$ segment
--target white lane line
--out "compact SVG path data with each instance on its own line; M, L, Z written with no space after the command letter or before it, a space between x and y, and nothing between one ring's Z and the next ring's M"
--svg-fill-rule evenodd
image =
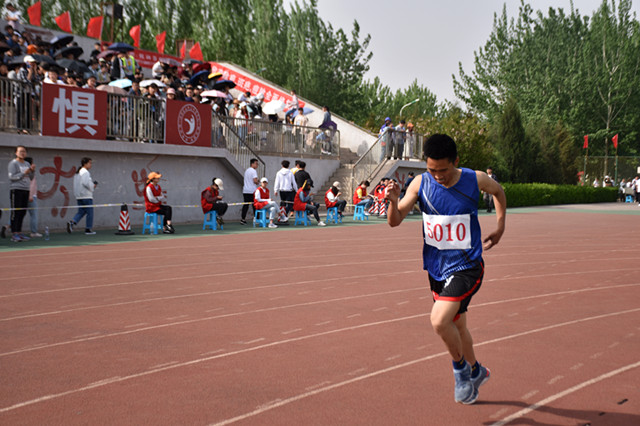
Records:
M336 333L370 327L385 323L399 322L411 318L425 317L428 314L419 314L414 316L363 325L359 325L339 330L335 330L297 337L218 355L201 358L153 370L149 370L127 376L108 379L90 384L86 386L21 402L0 409L0 413L8 412L20 408L108 385L122 382L169 370L190 366L217 359L262 349ZM220 425L227 424L255 416L269 410L324 392L403 368L449 354L447 352L441 352L393 366L345 381L324 387L285 399L276 403L267 405L251 412L216 423ZM640 308L621 311L560 323L493 339L487 341L476 343L476 347L513 339L557 328L605 318L613 317L631 313L639 312ZM640 362L632 366L633 368L640 366Z
M361 313L356 313L358 314L353 314L346 317L348 319L354 318L358 317L362 315Z
M449 352L439 352L425 357L399 364L361 376L301 394L290 397L270 406L266 406L244 414L215 423L214 426L221 426L244 420L253 417L262 413L306 398L354 383L419 363L430 360L434 358L447 355ZM513 339L524 336L579 323L630 313L639 312L640 308L625 311L610 313L552 325L486 341L474 344L476 347ZM634 366L640 366L639 362Z
M579 369L585 365L583 363L579 363L577 364L573 365L575 366L570 367L570 370L575 371Z
M258 338L250 341L242 342L237 342L240 344L246 345L250 345L252 344L261 342L266 340L266 338L262 337L263 338Z
M402 302L397 302L396 305L401 306L399 305L404 305L410 303L410 301L400 301Z
M179 361L172 361L170 362L164 363L152 366L147 369L152 370L154 370L159 369L170 366L175 365L179 363Z
M325 386L331 383L330 381L324 381L322 382L305 388L305 390L309 391L321 387Z
M186 315L182 315L171 317L167 317L166 319L167 321L171 321L186 318L190 316L188 315L184 314Z
M217 312L218 311L224 310L223 306L218 308L207 310L206 309L205 313Z
M402 355L400 354L396 354L396 355L386 358L385 361L391 361L401 358Z
M253 276L263 275L270 272L284 272L289 273L293 271L311 269L330 269L345 266L355 266L362 267L368 262L347 262L345 263L336 263L320 265L309 265L289 266L281 268L254 270L245 270L202 275L169 277L150 280L143 280L124 282L119 282L99 285L71 287L44 290L11 294L0 295L0 299L12 297L29 296L37 294L42 294L82 290L93 290L101 288L118 287L128 285L132 285L150 283L156 284L161 282L165 282L189 280L195 280L202 281L208 279L214 279L222 277L246 275ZM382 263L393 263L394 265L401 262L414 262L413 260L397 259L390 259L382 260L376 259L368 263L372 263L378 266ZM407 271L382 274L371 274L370 277L386 275L409 274L423 273L415 270L413 271ZM324 279L323 281L339 280L343 281L346 277L338 277L330 279ZM157 265L149 268L139 267L133 268L134 270L149 269L156 269ZM365 275L350 277L355 279L367 277ZM90 271L94 275L100 271ZM60 274L51 275L60 278ZM185 267L189 265L181 264L180 266ZM215 284L221 282L216 279ZM37 277L30 276L31 280ZM40 276L37 278L45 278L45 276ZM326 287L322 289L334 288L332 287ZM104 271L105 272L112 272L112 270ZM206 265L210 265L209 261Z
M590 356L591 359L596 359L602 356L604 354L601 352L597 352L599 353L595 353Z
M617 342L613 342L610 346L609 344L608 348L613 348L619 345L620 343L616 341Z
M363 367L352 371L346 374L349 376L355 376L362 373L366 371L366 368Z
M491 425L494 426L502 426L510 422L526 415L556 400L594 384L630 370L640 367L640 361L633 364L628 365L593 378L542 400L527 407Z
M534 396L539 393L539 390L533 390L529 392L521 397L520 399L525 400L532 398Z
M281 332L282 335L287 335L295 333L304 330L301 328L297 328L290 330Z
M329 321L326 321L314 324L317 326L320 326L329 324L333 322L332 320L327 320Z
M498 418L502 416L508 412L508 410L507 408L503 408L501 409L489 416L492 419Z
M100 332L93 332L95 333L90 333L82 335L80 335L72 337L72 339L82 339L99 335L102 333Z
M258 290L312 284L319 282L334 281L340 281L352 279L357 279L365 277L376 277L388 275L396 275L396 273L389 273L387 274L374 274L366 276L339 277L328 279L324 279L301 281L297 281L286 283L281 283L269 285L221 290L217 290L187 294L181 294L147 299L143 299L84 307L75 309L53 311L23 316L17 316L4 318L0 318L0 322L51 315L56 315L65 313L122 306L141 303L145 303L178 299L222 294L248 291L252 292ZM419 287L411 290L424 290L424 287ZM409 274L412 272L400 272L404 274ZM115 299L122 299L125 297L119 297Z
M563 379L564 377L563 375L559 375L550 379L547 383L547 384L551 385Z
M137 327L146 326L149 324L147 323L136 323L138 324L127 325L122 328L128 329L126 328L132 328Z
M374 309L373 308L373 312L377 312L385 310L387 310L390 308L386 307L382 307Z

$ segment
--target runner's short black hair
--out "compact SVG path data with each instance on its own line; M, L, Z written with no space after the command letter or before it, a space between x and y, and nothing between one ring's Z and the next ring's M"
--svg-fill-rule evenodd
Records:
M423 147L425 159L430 158L434 160L448 159L453 163L458 158L456 142L451 137L445 134L435 134L426 139Z

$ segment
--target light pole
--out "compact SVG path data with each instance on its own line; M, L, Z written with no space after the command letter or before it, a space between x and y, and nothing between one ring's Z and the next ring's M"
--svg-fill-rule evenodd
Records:
M403 109L407 107L420 101L420 98L418 98L406 104L401 108L400 113L399 112L400 117L402 117L402 113Z

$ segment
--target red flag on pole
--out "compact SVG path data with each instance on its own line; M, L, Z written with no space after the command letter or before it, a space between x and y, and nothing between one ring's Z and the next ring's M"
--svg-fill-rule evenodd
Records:
M32 25L37 26L41 26L41 1L39 1L28 7L27 11L29 16L31 26Z
M186 40L185 40L180 50L180 54L179 52L181 59L183 59L184 60L186 56Z
M189 54L190 58L195 59L200 61L204 61L203 56L199 42L196 42L189 51Z
M55 21L61 30L70 33L72 32L72 27L71 22L70 13L71 12L67 11L60 15L55 18Z
M618 134L616 134L612 139L613 145L617 150L618 147Z
M134 41L134 46L138 48L140 47L140 41L141 27L140 25L136 25L130 29L129 34L132 38Z
M157 49L158 53L164 54L165 45L166 37L166 31L162 32L162 33L155 36Z
M98 17L93 17L89 20L87 28L87 33L86 33L88 37L95 38L101 40L101 38L103 27L103 16L96 16Z
M586 135L585 134L584 139L583 149L587 149L588 147L588 135Z

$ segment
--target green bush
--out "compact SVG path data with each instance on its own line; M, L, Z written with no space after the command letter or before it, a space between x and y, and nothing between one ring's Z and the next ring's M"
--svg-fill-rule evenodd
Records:
M532 184L504 183L502 185L506 193L508 207L519 207L543 205L551 205L608 202L615 202L617 198L618 189L614 187L596 188L588 186L566 185L557 185L537 183Z

